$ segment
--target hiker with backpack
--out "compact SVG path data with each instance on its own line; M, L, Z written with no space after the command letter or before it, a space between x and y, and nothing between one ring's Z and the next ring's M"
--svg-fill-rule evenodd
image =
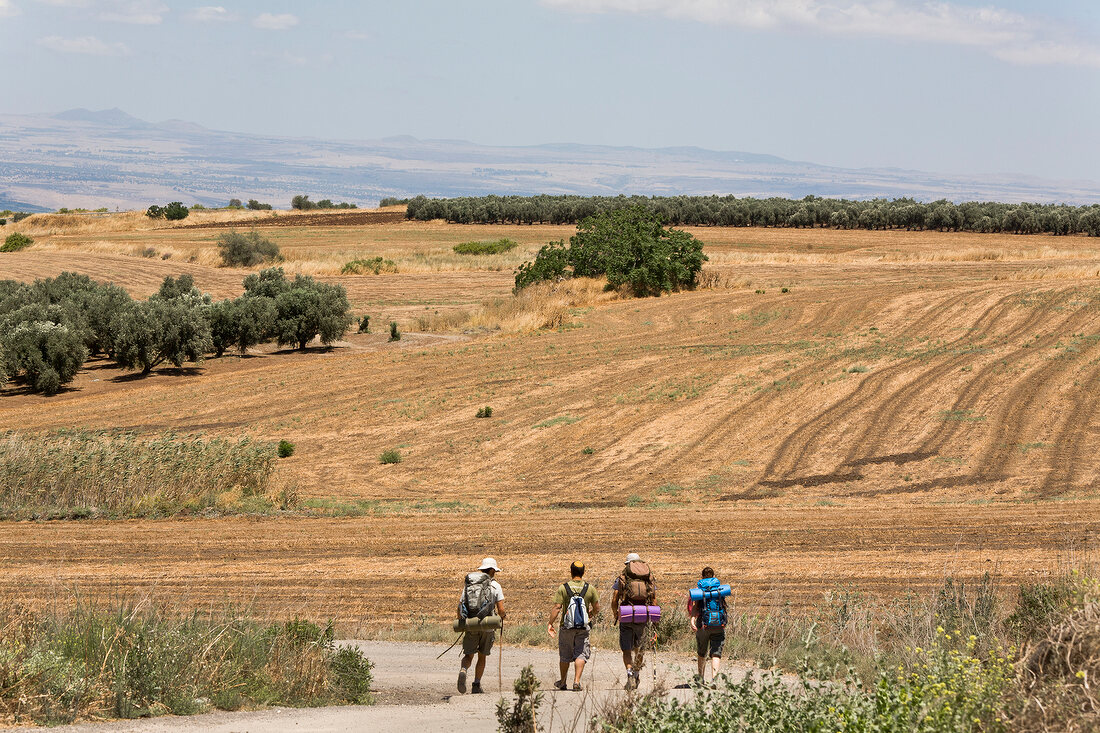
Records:
M504 597L501 585L493 578L500 569L494 558L488 557L481 562L478 571L467 574L459 604L458 619L454 625L464 633L462 641L463 655L457 683L458 691L464 694L467 688L467 674L476 653L475 678L471 690L472 694L482 694L481 680L486 666L487 658L491 653L497 628L502 628L502 622L507 616L503 605Z
M661 610L655 603L655 586L650 568L637 553L629 553L626 558L622 572L613 585L612 607L616 621L620 628L619 640L627 675L625 688L629 690L636 689L639 683L639 672L642 666L645 643L654 635L652 625L659 621Z
M689 591L688 614L691 627L696 636L698 671L698 680L701 684L705 679L705 671L709 657L712 669L712 681L719 674L725 637L725 628L727 621L727 607L726 598L730 593L730 586L721 584L716 577L713 569L708 566L703 568L696 588Z
M560 691L568 689L566 679L570 664L574 664L575 670L572 691L582 690L580 682L584 667L591 655L590 633L592 616L599 612L598 594L592 586L583 580L585 569L584 563L577 561L570 565L571 580L562 584L557 588L553 600L554 606L548 625L548 633L552 638L555 634L555 622L561 622L558 635L560 678L553 686Z

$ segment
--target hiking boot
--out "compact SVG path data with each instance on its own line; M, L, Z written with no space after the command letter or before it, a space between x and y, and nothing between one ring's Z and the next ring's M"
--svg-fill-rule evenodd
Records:
M572 687L572 691L577 692L578 692L582 691L582 687L579 683L575 683Z
M471 690L471 694L482 694L483 692L480 682L476 681L472 684Z
M458 676L457 687L460 694L465 694L467 690L467 668L461 668Z
M626 682L624 686L625 690L630 691L637 688L638 682L636 675L631 671L627 671L627 677Z
M567 689L567 684L564 680L554 681L553 685L555 689L563 691Z

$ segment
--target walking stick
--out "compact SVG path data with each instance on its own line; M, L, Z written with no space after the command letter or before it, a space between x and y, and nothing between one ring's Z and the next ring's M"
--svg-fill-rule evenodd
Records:
M502 684L502 660L504 644L504 623L502 619L501 624L501 640L500 651L498 654L498 692L502 694L503 685Z

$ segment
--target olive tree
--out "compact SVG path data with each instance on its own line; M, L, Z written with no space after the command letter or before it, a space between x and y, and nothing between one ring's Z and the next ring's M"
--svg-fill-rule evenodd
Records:
M0 351L3 360L0 368L8 377L22 377L31 389L50 395L56 394L62 387L73 379L87 357L88 352L79 329L72 327L65 309L58 305L31 303L0 317Z
M188 361L201 363L205 354L213 350L210 325L204 313L205 306L193 302L185 298L164 299L153 297L146 301L133 303L112 320L115 360L121 366L128 369L140 369L143 374L168 361L178 367Z

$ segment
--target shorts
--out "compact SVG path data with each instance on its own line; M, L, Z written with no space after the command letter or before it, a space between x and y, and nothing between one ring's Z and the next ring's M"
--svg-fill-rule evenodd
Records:
M710 657L721 658L725 640L725 632L724 627L708 627L702 626L696 632L697 656L703 658Z
M626 652L630 652L641 647L645 637L646 623L629 623L620 625L619 641L621 651Z
M463 655L466 656L477 654L488 656L490 655L495 639L495 629L490 631L466 632L463 637L462 643Z
M559 629L559 659L561 663L566 664L581 660L586 661L591 658L590 630L581 628L573 629L564 629Z

